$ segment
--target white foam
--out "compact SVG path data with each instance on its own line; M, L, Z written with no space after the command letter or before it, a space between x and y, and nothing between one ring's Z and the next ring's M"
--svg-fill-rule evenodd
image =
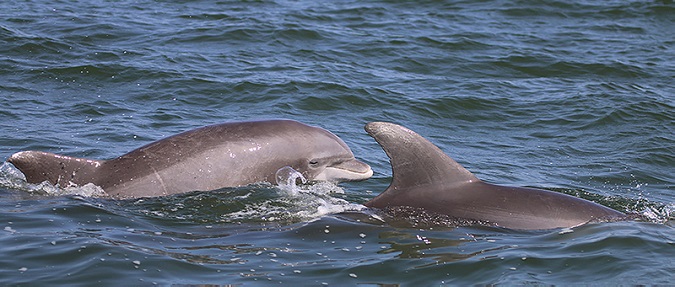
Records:
M664 223L669 220L670 220L672 215L675 210L675 204L669 204L658 208L650 206L646 207L640 214L648 219L652 222L659 223Z
M363 205L350 203L342 199L333 196L336 194L345 194L344 190L333 183L325 182L320 182L310 185L306 184L306 181L300 173L289 167L284 167L277 172L277 186L276 190L278 197L268 199L263 202L255 203L251 202L245 209L225 215L228 219L233 220L257 218L266 221L293 220L310 221L330 214L334 214L349 211L357 211L365 209Z

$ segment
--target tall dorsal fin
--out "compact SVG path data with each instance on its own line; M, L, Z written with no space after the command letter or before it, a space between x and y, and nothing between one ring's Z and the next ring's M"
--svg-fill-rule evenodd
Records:
M395 124L383 122L370 122L365 127L366 132L375 139L384 150L390 159L392 167L393 179L391 184L387 190L396 190L434 183L443 183L447 185L459 184L467 182L475 182L480 181L474 175L448 156L435 145L413 131Z
M83 185L89 183L97 184L96 169L106 161L91 160L87 159L70 157L46 152L36 151L22 151L14 154L7 160L22 172L26 177L27 182L32 183L40 183L46 181L59 186L64 187L68 186L72 183L79 185Z

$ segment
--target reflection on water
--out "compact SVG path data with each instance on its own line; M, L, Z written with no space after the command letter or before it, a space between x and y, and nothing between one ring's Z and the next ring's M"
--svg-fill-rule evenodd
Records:
M488 246L479 248L475 251L467 251L477 249L473 246L466 246L481 241L494 243L494 240L486 238L481 239L467 234L467 237L462 237L458 239L451 239L439 237L433 237L398 231L387 231L379 234L380 243L388 244L389 247L378 252L382 254L395 253L400 253L395 257L403 259L416 259L429 258L433 260L432 262L415 266L415 268L422 268L447 263L465 260L482 254L486 254L494 251L512 248L509 246Z

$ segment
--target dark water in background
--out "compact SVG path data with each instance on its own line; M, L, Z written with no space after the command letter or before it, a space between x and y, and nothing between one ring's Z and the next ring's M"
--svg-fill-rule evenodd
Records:
M397 284L411 286L478 283L537 284L672 284L675 272L675 230L673 224L675 88L675 4L671 1L418 1L404 4L397 1L222 1L91 1L4 1L0 6L0 153L3 160L19 150L37 149L81 157L112 158L157 139L200 126L234 120L288 118L327 128L346 140L357 157L371 164L376 175L366 182L296 188L265 185L140 200L119 201L96 197L87 189L60 190L25 184L7 164L0 173L0 285L130 284L361 285ZM360 205L386 188L392 176L385 153L361 128L373 119L396 122L419 132L484 180L500 184L539 187L580 196L620 210L642 213L651 221L595 224L567 230L524 232L481 227L442 228L379 220L378 215Z

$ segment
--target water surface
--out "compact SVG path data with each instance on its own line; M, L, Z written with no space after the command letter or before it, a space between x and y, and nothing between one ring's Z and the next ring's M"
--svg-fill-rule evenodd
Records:
M20 150L42 150L74 156L104 159L118 156L157 139L204 125L239 120L287 118L326 128L344 139L357 157L374 167L373 179L357 183L282 188L269 184L138 200L114 200L101 197L86 188L58 190L45 185L27 185L10 165L0 167L0 285L238 284L243 285L375 285L558 284L671 284L675 267L673 212L674 156L675 6L672 1L430 1L403 3L396 1L83 1L4 2L0 6L0 158L5 159ZM483 180L506 185L537 187L575 195L623 211L643 214L649 220L594 224L571 229L527 232L476 226L455 227L429 226L387 218L360 205L387 188L392 176L387 156L363 130L363 124L374 120L400 123L422 134Z

